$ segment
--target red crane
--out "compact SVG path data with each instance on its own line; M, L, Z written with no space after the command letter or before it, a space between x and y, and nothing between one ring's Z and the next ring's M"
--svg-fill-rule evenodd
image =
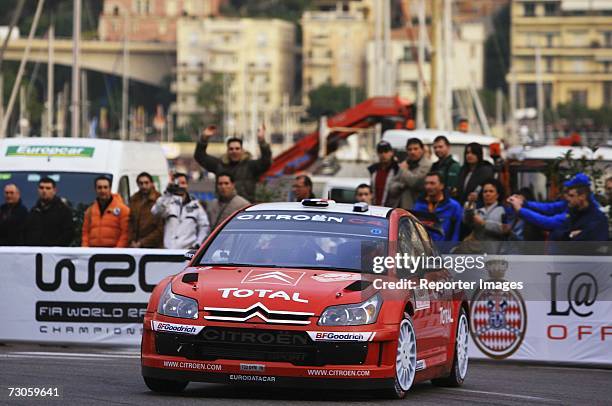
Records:
M349 131L349 128L360 129L371 127L384 119L391 119L403 123L412 117L412 104L398 97L373 97L328 119L327 125L330 129L327 139L327 153L333 152L337 147L340 140L352 135L355 131ZM319 144L319 129L300 139L292 147L275 157L269 169L261 178L275 177L295 173L308 167L317 159Z

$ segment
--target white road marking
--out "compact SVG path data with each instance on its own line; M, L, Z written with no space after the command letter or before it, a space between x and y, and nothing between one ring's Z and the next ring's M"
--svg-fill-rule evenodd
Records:
M474 390L459 388L441 388L441 389L453 391L471 393L480 394L493 395L503 397L507 397L520 399L536 401L557 402L556 400L546 398L523 395L493 392L487 391Z
M88 359L95 358L93 359L106 358L130 358L135 359L140 358L140 353L115 353L117 354L107 353L100 354L92 353L84 353L62 352L37 352L33 351L31 352L13 352L7 353L8 356L13 357L17 357L21 356L25 357L56 358L60 357L63 358L79 358Z

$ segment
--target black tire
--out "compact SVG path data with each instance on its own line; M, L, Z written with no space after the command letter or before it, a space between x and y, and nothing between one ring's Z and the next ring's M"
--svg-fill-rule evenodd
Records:
M469 325L467 315L464 309L460 309L457 325L457 330L455 338L455 348L452 367L450 375L440 378L432 379L432 385L443 387L458 387L462 386L467 375L469 360L467 353L467 347L466 350L465 370L462 375L458 359L458 348L460 344L459 339L459 331L461 328L462 318L467 329L467 334L469 337Z
M158 379L157 378L143 377L146 385L151 391L161 393L179 393L183 391L189 382L183 381L177 381Z
M414 339L414 353L412 365L413 370L413 374L412 379L408 385L403 387L398 378L397 370L396 368L396 372L393 386L386 389L383 389L378 392L379 397L387 399L403 399L414 383L414 377L416 374L416 334L411 318L408 314L404 314L404 318L400 324L400 330L401 332L402 326L407 325L410 330L412 331ZM399 347L400 336L398 334L398 351L400 350Z

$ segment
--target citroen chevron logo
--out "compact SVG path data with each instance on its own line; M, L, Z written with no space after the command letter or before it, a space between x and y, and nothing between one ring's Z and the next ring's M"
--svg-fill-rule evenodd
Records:
M306 325L310 324L310 320L304 320L303 317L312 317L315 313L307 312L298 312L288 311L270 310L263 304L259 302L245 308L204 307L204 310L213 314L204 316L205 320L224 321L245 322L253 318L258 318L267 323L282 324L291 324Z
M287 271L283 272L279 271L264 271L252 270L243 278L242 283L260 283L275 284L291 286L295 286L301 279L305 273L296 271Z

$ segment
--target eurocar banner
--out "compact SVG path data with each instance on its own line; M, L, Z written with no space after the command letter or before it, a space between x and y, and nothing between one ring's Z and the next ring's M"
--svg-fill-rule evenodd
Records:
M504 282L522 282L524 289L476 289L469 292L470 306L470 358L502 359L587 364L612 365L612 256L544 256L510 255L489 258L487 262L488 274L480 275L481 280ZM467 280L476 275L461 275L462 279Z
M158 282L168 275L179 273L185 264L182 250L60 248L30 247L0 247L0 309L0 342L8 341L128 345L136 345L140 343L142 331L142 322L150 294Z

